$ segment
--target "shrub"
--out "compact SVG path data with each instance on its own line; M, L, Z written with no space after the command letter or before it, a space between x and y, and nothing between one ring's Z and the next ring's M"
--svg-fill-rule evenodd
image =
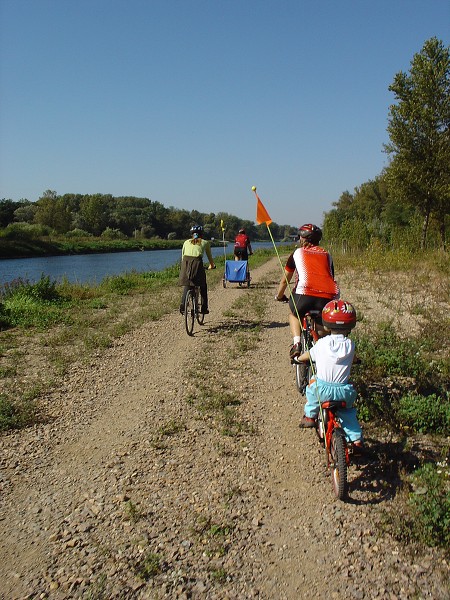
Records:
M410 477L415 490L410 496L409 503L412 514L411 526L415 537L429 546L436 546L449 547L450 543L450 486L448 465L435 465L427 462Z
M0 320L2 327L19 326L28 327L35 326L44 327L64 319L60 306L63 300L57 289L57 281L51 281L49 276L42 275L39 281L33 284L25 280L18 279L0 288L0 296L2 300L0 314Z
M23 240L28 241L51 235L54 231L50 228L44 225L23 223L12 223L0 232L1 237L10 240Z
M102 231L101 237L107 239L127 239L127 236L120 230L107 227L103 232Z
M0 431L5 431L10 429L19 428L24 426L32 421L35 411L34 406L30 403L25 403L22 405L15 404L3 394L0 394Z
M76 228L66 233L65 236L69 238L81 238L92 237L94 236L90 233L82 229Z
M450 399L442 398L434 394L424 396L414 393L410 393L400 399L398 406L398 415L400 420L403 424L412 428L417 432L422 433L436 433L444 435L450 435Z

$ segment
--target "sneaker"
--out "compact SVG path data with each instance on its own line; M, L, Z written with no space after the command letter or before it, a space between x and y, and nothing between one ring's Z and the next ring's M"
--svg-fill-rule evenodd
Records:
M202 306L201 313L204 314L209 314L209 310L207 308L203 308Z
M180 307L179 311L181 315L184 315L184 306L180 306Z
M292 345L290 349L290 356L291 360L301 355L302 354L300 342L297 343Z
M358 455L363 453L364 449L364 446L362 441L360 440L355 440L355 441L351 443L351 446L353 453Z
M316 419L305 416L303 416L302 420L300 423L300 428L311 428L315 427L315 425Z

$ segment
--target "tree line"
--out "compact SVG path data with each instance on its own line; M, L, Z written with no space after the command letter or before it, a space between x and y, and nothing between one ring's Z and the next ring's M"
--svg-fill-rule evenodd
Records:
M389 164L378 177L355 188L354 194L346 190L334 204L334 208L324 215L324 236L328 242L350 249L363 249L376 242L391 247L421 248L441 246L445 248L450 210L450 48L443 45L442 41L434 37L425 42L420 52L414 55L409 73L398 72L388 90L394 93L396 101L390 108L387 129L390 140L383 148L389 157Z
M34 230L37 235L63 235L71 237L103 236L109 238L128 238L132 237L172 239L184 239L190 237L190 229L193 224L202 224L208 237L217 238L233 239L240 228L244 227L252 239L266 240L270 238L265 225L256 225L252 222L224 212L214 213L203 213L196 210L188 210L165 206L159 202L133 196L115 197L109 194L69 194L59 195L54 191L48 189L35 203L24 199L16 202L9 199L0 200L0 227L7 229L2 233L10 238ZM270 228L275 239L283 239L297 232L295 227L273 223ZM222 233L221 223L225 229Z

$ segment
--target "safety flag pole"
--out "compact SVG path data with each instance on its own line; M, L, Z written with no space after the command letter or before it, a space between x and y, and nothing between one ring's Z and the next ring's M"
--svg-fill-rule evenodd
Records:
M256 186L252 186L252 190L254 193L257 200L256 219L257 224L265 223L274 247L281 267L284 275L288 290L290 295L292 294L290 283L287 277L285 268L284 268L270 228L270 223L272 223L270 216L265 207L261 201L258 195ZM301 320L298 311L295 301L293 304L300 325L300 329L303 329ZM315 376L315 370L313 361L310 359L313 376ZM321 411L321 405L319 400L319 406Z
M226 258L225 241L225 226L223 220L221 220L220 225L222 232L222 237L224 253L224 258L226 262Z
M267 227L268 232L272 242L281 268L285 277L286 283L290 293L291 293L291 289L289 280L287 278L286 272L284 268L277 248L269 224L273 222L269 214L260 199L258 195L256 186L252 186L252 190L254 193L257 200L256 219L257 224L265 223ZM296 312L298 310L294 304ZM301 328L301 320L299 319ZM299 317L298 312L297 313L297 317Z

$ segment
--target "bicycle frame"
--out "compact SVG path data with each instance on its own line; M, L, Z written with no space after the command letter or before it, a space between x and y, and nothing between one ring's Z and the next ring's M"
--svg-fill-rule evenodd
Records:
M336 495L339 499L344 500L348 492L347 469L350 464L349 452L344 431L336 415L336 411L340 408L345 408L347 404L343 401L335 401L325 400L320 407L320 411L316 426L316 431L319 439L326 449L327 461L327 467L331 470L333 488Z

